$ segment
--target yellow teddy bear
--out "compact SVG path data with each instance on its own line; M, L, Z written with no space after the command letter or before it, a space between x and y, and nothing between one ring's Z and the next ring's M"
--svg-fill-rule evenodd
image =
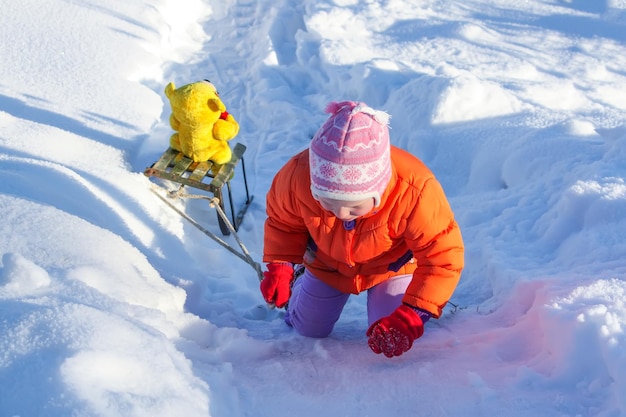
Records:
M169 99L172 111L170 118L170 125L176 132L170 137L170 146L197 162L210 160L220 165L230 161L232 154L228 141L234 138L239 132L239 125L232 115L228 113L214 85L206 79L176 88L172 81L165 88L165 95Z

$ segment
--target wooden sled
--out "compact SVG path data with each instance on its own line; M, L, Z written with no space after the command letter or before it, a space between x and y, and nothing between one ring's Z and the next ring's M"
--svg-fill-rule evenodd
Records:
M172 197L183 196L182 191L185 186L191 187L211 193L219 202L220 209L225 210L223 189L225 185L228 196L232 225L235 231L239 228L245 214L254 197L249 194L243 155L246 149L244 145L237 143L233 149L231 161L220 166L211 161L196 162L170 147L161 156L151 167L145 169L144 174L148 177L157 177L180 184L179 189L171 193ZM246 201L236 215L235 212L230 181L233 177L237 165L241 160L246 197ZM230 235L230 229L222 217L217 214L220 229L223 235Z

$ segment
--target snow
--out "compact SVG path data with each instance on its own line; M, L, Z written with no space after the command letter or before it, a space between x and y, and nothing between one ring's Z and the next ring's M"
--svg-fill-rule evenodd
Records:
M250 0L62 1L9 1L0 17L0 216L0 415L5 416L418 416L626 416L626 2L622 0L316 0L266 2ZM265 198L274 174L290 156L304 148L326 117L322 109L330 100L360 100L391 114L392 142L421 158L436 173L448 195L465 237L467 266L443 318L429 321L425 334L406 355L392 359L373 354L366 345L365 298L353 295L330 338L318 340L301 337L283 323L281 310L269 310L260 297L256 272L164 205L151 191L151 181L141 173L167 148L169 107L162 90L170 80L179 85L210 78L242 128L235 141L246 145L245 162L253 202L238 233L254 260L261 260ZM205 200L185 199L174 204L219 235L215 213ZM232 181L236 205L245 199L240 170Z

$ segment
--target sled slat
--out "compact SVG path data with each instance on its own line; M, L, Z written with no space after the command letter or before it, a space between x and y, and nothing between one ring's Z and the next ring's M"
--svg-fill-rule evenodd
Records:
M159 171L164 171L172 162L178 153L178 152L170 147L164 152L158 161L154 164L152 168Z
M196 167L189 177L190 181L202 182L203 178L208 175L210 170L214 164L209 161L205 161L207 162L202 162L198 163Z
M177 177L181 176L181 174L185 172L193 162L193 160L187 157L183 156L175 165L171 172L171 176Z

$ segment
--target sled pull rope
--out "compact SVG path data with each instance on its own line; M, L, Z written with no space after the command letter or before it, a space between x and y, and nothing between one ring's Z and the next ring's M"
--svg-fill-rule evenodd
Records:
M255 270L260 282L263 278L263 273L260 264L254 261L249 252L239 237L232 224L219 204L219 200L215 197L210 197L199 195L186 194L181 192L182 187L178 191L172 192L166 191L172 198L181 197L203 199L209 200L210 206L216 209L220 217L221 217L240 247L242 252L237 251L221 238L205 228L191 217L175 206L157 191L157 187L163 189L155 184L152 184L151 191L177 213L210 238L223 247L250 265Z

